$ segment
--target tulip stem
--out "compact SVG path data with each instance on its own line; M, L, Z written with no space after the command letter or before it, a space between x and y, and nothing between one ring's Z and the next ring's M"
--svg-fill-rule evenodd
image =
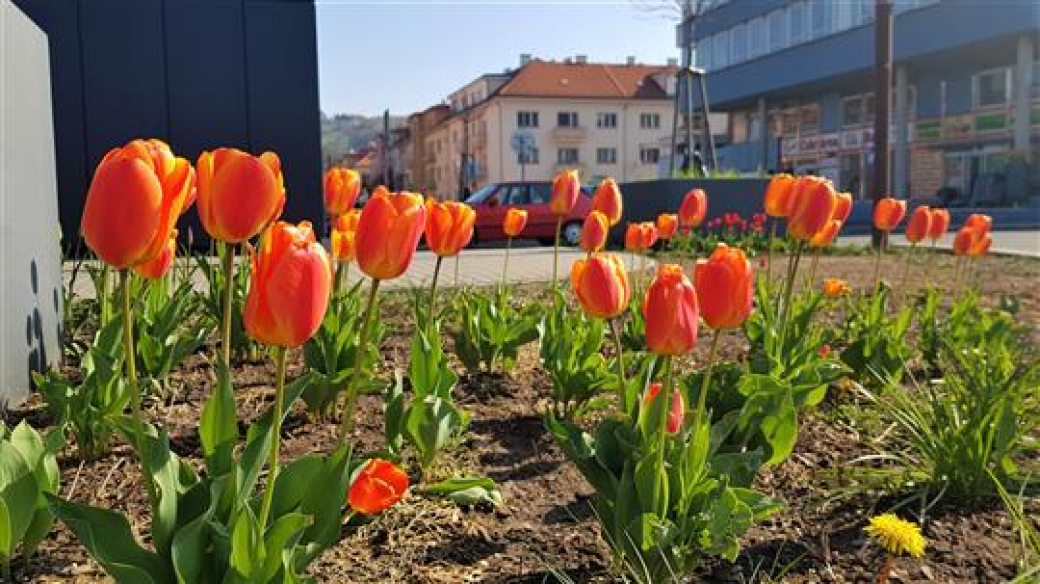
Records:
M233 295L235 271L235 245L227 242L224 246L223 270L224 274L224 308L222 336L222 348L221 361L230 372L231 366L231 328Z
M458 288L459 278L459 274L460 258L461 252L455 254L454 271L454 287Z
M334 300L337 297L344 284L345 275L349 269L349 262L343 261L337 261L332 290L332 296Z
M443 259L443 256L438 255L436 261L431 284L428 313L428 322L431 326L434 318L434 313L436 302L436 294L439 275Z
M362 371L363 361L365 356L367 343L378 290L381 281L373 278L358 340L354 369L350 383L347 388L342 416L341 429L338 441L338 446L342 446L346 442L348 435L352 433L354 426L355 411L357 402L357 384Z
M502 283L503 287L507 285L507 281L508 267L510 252L511 247L512 237L508 237L505 251L505 255L503 264L502 277Z
M767 282L771 283L772 261L774 253L775 236L776 234L778 219L774 217L771 223L771 228L768 242L767 257Z
M667 505L661 499L660 487L667 478L665 467L665 450L667 445L668 421L673 391L674 377L674 356L668 355L665 362L664 371L665 381L664 386L658 393L655 399L648 404L652 415L656 401L661 400L660 410L661 414L660 423L657 429L659 433L657 455L657 473L654 484L653 510L666 509Z
M558 265L560 241L563 216L558 214L555 232L554 259L553 266L553 286L554 292L558 285Z
M705 372L703 378L696 408L694 415L694 423L692 427L694 432L699 432L699 430L706 407L706 398L710 385L710 381L715 363L720 335L720 329L714 329L711 344L709 350L708 360Z
M263 496L261 511L259 522L261 537L265 532L267 523L271 510L276 481L278 474L278 456L280 444L280 435L284 413L284 386L286 370L286 348L281 346L275 346L275 356L277 371L275 400L273 405L272 440L268 463L268 476Z
M145 483L151 508L154 509L158 503L157 493L151 475L147 453L149 448L145 443L144 425L145 421L142 413L141 398L136 369L135 350L133 335L133 321L130 284L130 273L128 269L119 270L123 307L123 334L124 356L131 410L133 421L133 431L139 458L142 465L143 482Z
M903 278L903 286L905 290L908 290L907 284L909 279L912 262L913 255L917 244L912 242L907 256L905 268Z
M875 262L874 279L874 288L876 292L879 289L880 285L880 271L883 252L885 245L887 242L887 232L882 232L881 238L878 246L877 247L877 253Z
M808 287L811 291L815 286L815 276L817 269L818 263L822 252L822 248L816 248L814 252L813 259L811 264L809 277L808 282Z
M787 323L790 311L790 307L793 290L793 286L801 256L803 250L804 242L799 241L789 262L788 272L784 290L784 298L779 319L779 324L780 328L779 333L780 349L782 352L786 339L786 335Z
M619 405L623 410L627 412L629 408L626 397L626 389L625 368L623 360L623 346L617 321L617 319L610 319L609 322L615 347L618 373L618 391Z

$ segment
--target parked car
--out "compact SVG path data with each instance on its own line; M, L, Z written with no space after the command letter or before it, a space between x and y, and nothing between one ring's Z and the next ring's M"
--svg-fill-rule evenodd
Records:
M484 185L465 200L476 212L474 243L507 239L502 228L505 215L509 208L518 208L528 211L528 219L522 237L537 239L544 244L553 244L557 219L550 211L551 182L507 182ZM591 210L591 201L588 190L584 186L572 213L564 218L560 242L574 247L579 244L583 220Z

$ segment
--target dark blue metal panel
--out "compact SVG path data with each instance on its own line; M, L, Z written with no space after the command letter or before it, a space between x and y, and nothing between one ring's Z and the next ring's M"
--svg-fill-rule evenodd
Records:
M246 4L245 21L247 26L246 49L247 75L251 137L254 150L275 149L281 157L288 195L284 216L289 220L311 219L318 225L323 215L321 180L320 124L314 6L306 2L252 0ZM291 42L284 38L285 30L293 31Z

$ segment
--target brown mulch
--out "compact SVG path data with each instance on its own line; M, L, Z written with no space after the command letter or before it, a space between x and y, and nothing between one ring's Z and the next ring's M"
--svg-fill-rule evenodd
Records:
M375 520L350 534L313 564L310 571L318 581L372 583L554 582L561 571L577 582L613 582L612 561L589 505L592 490L546 433L540 415L551 394L550 379L537 367L537 349L533 344L523 348L516 370L505 374L467 374L457 362L453 364L461 376L456 399L473 417L464 441L448 454L433 474L441 479L462 474L491 477L500 486L505 502L500 508L461 509L448 502L414 494ZM738 562L710 561L697 576L704 581L870 582L884 558L861 532L869 516L887 510L899 497L879 490L856 489L855 459L872 453L877 434L846 414L858 407L847 394L834 396L801 419L801 430L794 454L786 462L763 471L756 487L787 502L787 508L747 533ZM985 506L942 506L928 510L924 531L930 546L923 560L898 559L894 576L896 582L999 582L1014 577L1019 540L1004 509L998 502ZM106 457L84 463L73 458L70 450L61 458L62 496L116 509L129 514L138 533L147 531L147 506L131 451L120 443ZM176 453L193 460L202 459L196 424L202 401L212 388L213 374L203 353L190 357L173 375L172 386L181 390L171 404L149 403L148 415L170 431ZM26 569L16 559L15 576L23 582L109 582L63 524L56 525ZM1040 261L1015 258L988 258L978 267L977 280L988 302L1003 294L1015 295L1019 303L1019 319L1040 331ZM265 410L272 396L273 366L263 361L237 363L233 378L240 419L248 422ZM283 433L282 459L287 460L304 453L333 449L338 428L334 422L311 421L298 403ZM389 295L382 312L390 333L384 346L384 374L406 363L411 331L403 309ZM855 288L867 286L874 267L872 256L824 257L817 273L849 279ZM382 441L382 402L378 396L362 396L356 444L361 451L378 448ZM908 285L917 286L931 280L952 281L952 257L942 254L913 269ZM39 427L49 422L38 395L9 415L13 419L28 417ZM736 359L747 349L741 336L728 334L721 354ZM888 258L885 274L902 285L903 264ZM302 357L295 351L290 357L289 378L303 374ZM1035 497L1027 502L1027 513L1040 516L1040 502ZM699 347L690 362L703 363L705 347ZM532 286L524 298L546 299ZM919 505L911 504L900 512L912 517Z

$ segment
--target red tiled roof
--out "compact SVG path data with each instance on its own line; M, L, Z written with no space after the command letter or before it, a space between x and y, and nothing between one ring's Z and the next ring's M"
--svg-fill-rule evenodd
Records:
M549 62L534 59L516 72L511 80L501 87L497 94L508 96L567 97L649 99L664 99L668 97L667 93L654 79L654 75L675 71L675 67L647 65L622 65L616 64Z

